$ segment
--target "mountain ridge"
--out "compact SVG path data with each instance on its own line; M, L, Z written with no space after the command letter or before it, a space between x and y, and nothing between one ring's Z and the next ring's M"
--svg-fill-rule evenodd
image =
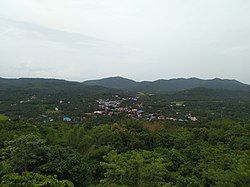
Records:
M150 93L159 93L176 92L196 88L220 89L231 90L250 90L250 85L242 83L234 79L222 79L218 78L210 79L200 79L195 77L187 78L161 79L153 81L135 81L131 79L121 77L120 75L115 77L109 77L101 79L84 81L85 82L70 81L62 79L38 78L17 78L19 79L11 78L6 79L0 77L0 88L10 89L11 88L39 86L46 87L60 87L62 86L79 88L84 87L96 87L120 90L125 91L139 92Z
M242 83L234 79L222 79L218 78L210 79L200 79L195 77L189 78L162 79L157 80L153 81L141 81L139 82L118 76L116 77L110 77L102 79L84 81L83 84L88 85L96 85L110 88L114 88L124 90L143 92L159 93L162 92L172 92L201 87L213 89L218 89L239 90L246 90L250 89L250 85Z

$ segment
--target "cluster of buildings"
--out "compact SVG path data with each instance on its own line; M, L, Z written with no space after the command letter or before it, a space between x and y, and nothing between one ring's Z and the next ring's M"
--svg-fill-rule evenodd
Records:
M38 98L34 95L29 98L30 99L25 100L21 100L19 103L21 104L28 103Z
M199 120L194 116L190 113L184 116L180 117L180 113L178 111L175 115L166 116L160 112L155 113L151 113L145 112L143 108L144 108L142 103L138 102L139 97L129 97L123 98L117 95L115 95L108 99L100 99L96 100L98 110L93 111L91 112L85 113L84 117L81 117L81 120L85 119L85 117L92 117L96 115L106 115L110 116L117 115L123 115L132 118L137 119L142 118L140 119L145 119L151 121L155 120L170 121L177 121L182 122L191 121L195 122ZM54 109L53 115L60 111L59 106L66 102L62 100L58 100L58 104ZM68 115L66 115L61 118L65 122L71 122L74 120ZM186 106L182 103L171 103L170 107L173 108L174 106L181 107ZM28 100L22 101L20 101L20 103L24 103L29 102L36 99L36 96L31 96ZM54 121L51 117L47 116L43 116L43 118L46 122L50 122ZM69 104L70 104L70 100L65 103ZM151 108L153 107L149 106L147 107L153 109Z
M100 110L94 111L93 115L94 114L105 115L111 115L109 116L116 114L126 114L131 117L141 117L144 112L142 109L133 108L125 106L121 106L122 102L130 100L131 101L137 101L137 98L123 98L115 97L117 98L116 100L112 100L106 99L107 100L101 99L97 100L98 106ZM89 113L86 114L89 115Z
M109 99L100 99L96 101L100 110L97 110L92 113L85 113L86 116L101 115L108 115L110 116L114 115L123 114L127 116L135 119L139 118L143 118L149 120L149 121L156 120L161 120L178 121L180 122L191 121L195 122L199 120L196 117L191 115L191 113L187 114L184 119L172 117L168 117L163 115L155 114L151 113L149 114L144 111L142 105L137 103L138 99L139 98L121 98L117 95L115 100ZM125 101L133 101L133 103L131 106L127 106L122 103ZM176 106L185 106L185 105L177 103Z

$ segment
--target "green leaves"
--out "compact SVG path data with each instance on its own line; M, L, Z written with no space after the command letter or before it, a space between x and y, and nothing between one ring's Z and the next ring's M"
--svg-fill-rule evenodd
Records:
M89 182L89 170L88 166L83 157L69 147L64 148L60 146L46 146L46 141L35 135L25 135L18 138L14 140L6 142L5 147L0 150L0 159L1 157L0 167L4 169L2 175L6 174L11 171L12 172L22 173L27 171L32 172L39 172L46 175L57 175L59 179L67 179L71 181L76 185L81 186L86 186Z
M51 176L45 176L37 173L27 172L26 172L21 175L14 173L8 174L4 176L0 179L0 185L3 186L14 187L18 186L33 187L48 187L46 186L55 187L71 187L75 186L70 182L66 180L58 181L55 177Z
M37 168L36 167L44 163L45 162L47 150L46 149L45 142L46 141L35 135L24 135L26 136L21 136L18 138L14 140L6 142L4 148L0 150L1 160L6 163L7 163L12 166L12 169L16 172L23 173L21 172L28 171L33 171Z
M151 122L128 120L119 124L105 125L96 125L92 128L88 129L83 125L61 124L38 124L19 122L0 122L0 181L7 186L17 186L22 183L28 186L54 186L61 186L60 180L67 180L80 187L89 185L103 187L140 187L195 186L249 186L249 178L250 174L249 165L249 124L228 120L222 120L209 123L195 125Z
M138 152L134 151L128 152L118 155L116 151L112 151L104 159L106 161L101 163L102 167L106 170L105 178L101 183L112 184L117 184L121 185L124 184L130 186L158 186L165 183L164 178L167 172L166 167L168 163L164 163L164 159L158 155L152 152L148 151L142 151Z

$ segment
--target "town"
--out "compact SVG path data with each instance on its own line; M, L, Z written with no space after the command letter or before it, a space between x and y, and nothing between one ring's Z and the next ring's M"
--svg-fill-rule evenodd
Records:
M83 98L63 98L59 99L51 94L45 96L31 95L25 99L9 102L1 101L0 104L5 107L8 102L9 104L8 111L10 112L10 116L15 112L17 112L20 107L28 107L32 106L35 110L28 114L21 111L13 118L26 118L34 119L47 123L56 121L73 122L83 122L87 119L98 117L109 117L111 118L115 116L127 117L133 119L142 119L150 121L165 121L188 122L199 122L199 116L195 115L196 113L195 108L192 107L193 103L188 101L180 101L156 98L152 95L144 95L138 94L134 96L116 95L110 95L103 98L93 98L89 99ZM216 111L210 112L210 116L216 116Z

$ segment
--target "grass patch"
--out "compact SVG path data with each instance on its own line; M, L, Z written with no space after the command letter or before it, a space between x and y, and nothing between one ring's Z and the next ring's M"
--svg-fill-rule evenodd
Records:
M9 120L9 117L5 115L1 114L0 115L0 121L5 121Z

